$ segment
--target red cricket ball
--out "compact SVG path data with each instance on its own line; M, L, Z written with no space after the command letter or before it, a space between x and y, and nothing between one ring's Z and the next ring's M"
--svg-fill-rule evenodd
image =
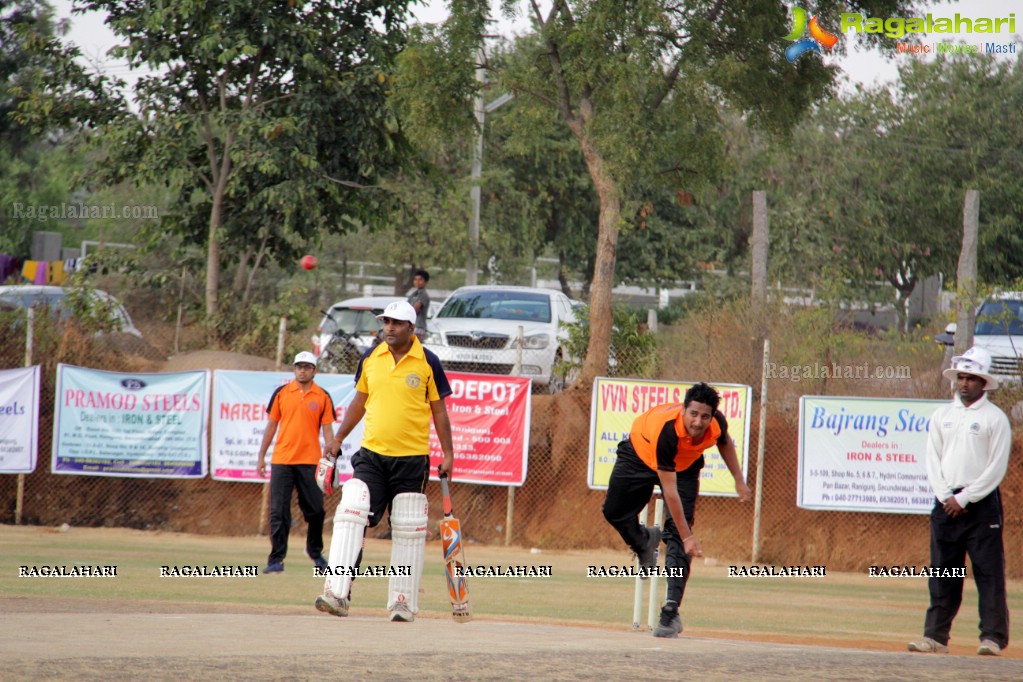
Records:
M311 255L305 255L300 261L301 267L307 270L312 270L316 268L318 263L317 258Z

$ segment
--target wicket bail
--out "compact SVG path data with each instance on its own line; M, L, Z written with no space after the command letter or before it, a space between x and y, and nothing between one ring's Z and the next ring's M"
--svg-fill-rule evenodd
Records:
M656 572L645 581L637 575L635 579L633 618L633 630L638 631L641 627L641 622L643 595L643 582L650 582L650 588L647 605L647 627L649 631L653 630L659 610L658 590L659 582L659 577ZM663 532L664 524L664 510L662 498L658 496L655 501L654 514L654 524L660 527ZM646 505L640 513L640 523L646 525L649 505ZM642 569L638 556L636 562L637 572ZM659 546L656 555L659 564L660 548Z

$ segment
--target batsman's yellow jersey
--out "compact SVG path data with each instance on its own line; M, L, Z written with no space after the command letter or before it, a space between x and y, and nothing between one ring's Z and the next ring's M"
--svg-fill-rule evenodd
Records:
M429 454L429 430L432 413L430 404L451 394L449 383L439 360L435 354L422 346L418 339L413 338L412 348L396 365L386 343L382 343L361 358L355 377L357 390L367 395L365 409L363 447L383 455L395 457Z

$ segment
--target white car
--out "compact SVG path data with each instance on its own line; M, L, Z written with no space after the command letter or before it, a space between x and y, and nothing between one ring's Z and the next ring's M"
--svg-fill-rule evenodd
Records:
M38 307L46 307L63 320L69 319L73 312L67 300L67 291L59 286L24 284L26 285L0 285L0 302L23 308ZM112 331L126 333L142 339L142 334L134 325L128 313L118 300L104 291L92 289L88 294L92 300L91 307L100 315L109 315Z
M1023 378L1023 292L1003 292L994 295L982 303L976 314L973 345L980 347L988 351L992 358L991 374L1004 383L1019 383ZM936 337L936 341L945 345L953 345L956 323L950 323L943 334Z
M343 300L334 304L325 314L318 327L317 332L313 337L313 353L319 356L327 347L335 333L339 332L348 336L360 355L375 344L377 332L382 328L375 316L381 314L389 303L407 300L398 296L369 296Z
M575 321L573 301L559 291L526 287L490 285L461 287L453 292L430 323L426 344L439 358L446 369L454 371L477 372L508 375L515 374L532 378L534 384L555 393L565 388L566 380L558 365L568 359L564 345L568 335L565 325ZM522 330L521 356L518 339L520 326Z

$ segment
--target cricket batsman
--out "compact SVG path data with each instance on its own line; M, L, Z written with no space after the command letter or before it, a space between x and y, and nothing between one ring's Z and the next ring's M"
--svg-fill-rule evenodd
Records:
M356 393L333 439L326 444L318 478L326 488L332 479L334 462L342 442L365 416L364 435L360 450L352 457L353 477L342 486L342 497L335 513L329 556L329 573L322 594L314 600L317 610L344 618L349 613L352 580L361 563L365 528L379 524L388 508L392 537L391 574L387 607L391 621L411 622L418 611L418 596L423 567L429 506L424 491L429 475L429 438L431 417L444 455L437 473L451 475L453 460L451 428L444 400L452 391L437 355L424 348L415 336L416 310L405 301L390 303L380 316L384 341L361 357L355 375Z
M702 556L702 549L692 529L700 472L704 465L703 452L716 445L735 481L735 488L741 501L748 501L751 495L740 466L734 443L728 434L726 417L718 410L720 395L707 383L697 383L686 392L683 404L672 403L655 406L635 419L628 437L619 443L603 509L604 516L638 557L643 570L656 568L656 552L663 534L656 526L646 530L639 522L638 514L649 501L655 484L659 485L669 516L666 520L663 536L667 549L665 567L674 570L667 578L667 598L652 634L656 637L675 638L682 630L679 608L689 575L692 556Z

